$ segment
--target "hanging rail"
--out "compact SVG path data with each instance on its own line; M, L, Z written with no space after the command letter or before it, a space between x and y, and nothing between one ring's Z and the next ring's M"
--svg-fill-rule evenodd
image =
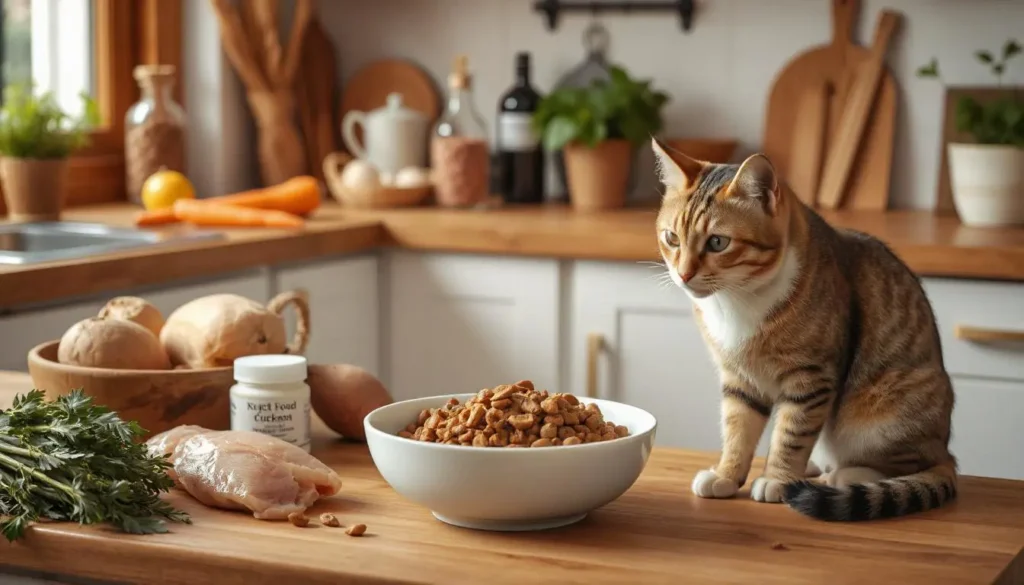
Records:
M557 29L559 17L562 12L590 12L594 14L608 12L652 12L675 11L679 16L682 29L687 32L691 30L695 5L694 0L677 0L622 2L605 2L581 0L537 0L534 4L534 10L543 14L546 20L547 28L552 31Z

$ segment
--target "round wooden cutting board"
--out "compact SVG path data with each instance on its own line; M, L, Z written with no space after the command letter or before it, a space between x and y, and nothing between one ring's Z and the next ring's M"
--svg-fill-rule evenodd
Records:
M385 105L387 96L393 92L401 93L404 107L421 112L432 122L440 116L441 98L433 81L429 75L414 63L399 59L386 59L372 62L355 73L345 85L341 97L339 124L349 111L358 111L369 112ZM361 128L357 128L357 137L362 141Z

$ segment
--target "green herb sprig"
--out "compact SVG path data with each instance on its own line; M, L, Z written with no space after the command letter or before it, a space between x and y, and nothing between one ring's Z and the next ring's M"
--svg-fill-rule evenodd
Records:
M661 110L669 100L669 95L651 88L651 80L637 80L632 78L623 67L612 66L608 80L596 80L587 88L564 88L556 90L543 99L534 115L533 122L534 128L541 134L544 147L551 151L559 150L569 143L576 141L592 147L607 139L626 139L635 145L639 145L661 130L663 125Z
M1016 146L1024 149L1024 99L1015 92L1013 94L983 103L970 96L962 96L956 101L954 117L957 130L971 135L979 144ZM976 61L988 68L996 79L997 86L1001 87L1009 62L1022 52L1022 47L1015 39L1006 41L998 55L982 49L974 53ZM917 76L923 78L932 78L942 80L937 59L933 58L917 70Z
M45 401L43 392L36 390L16 397L11 408L0 412L0 528L8 542L20 539L29 525L42 518L88 524L108 522L127 533L144 534L168 532L164 520L191 523L190 517L160 499L159 494L172 489L173 482L166 472L170 464L165 458L148 454L146 446L137 440L145 433L135 421L124 421L107 408L96 405L79 389L51 401Z
M32 83L8 85L4 90L4 102L0 112L0 155L18 158L51 159L64 158L88 144L91 132L100 122L101 118L97 104L88 94L82 93L83 113L78 117L69 116L60 106L52 91L36 95Z

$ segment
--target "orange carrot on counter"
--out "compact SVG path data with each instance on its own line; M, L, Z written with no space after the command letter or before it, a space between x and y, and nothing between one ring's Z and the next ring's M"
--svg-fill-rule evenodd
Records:
M173 211L178 220L201 226L242 227L297 228L303 227L305 223L302 217L286 212L269 209L261 209L197 200L182 199L174 203Z
M321 205L321 193L317 179L311 176L299 176L275 185L232 194L203 199L191 200L195 203L202 205L212 204L237 206L243 208L284 212L296 216L305 216L316 210ZM146 210L138 214L135 221L136 226L147 227L166 225L181 221L173 209Z

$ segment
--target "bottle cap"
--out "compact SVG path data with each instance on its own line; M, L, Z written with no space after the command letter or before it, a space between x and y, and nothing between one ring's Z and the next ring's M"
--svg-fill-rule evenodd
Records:
M234 361L234 377L237 382L243 383L266 384L282 384L302 382L307 378L307 361L304 356L296 355L273 355L255 355L238 358Z
M527 52L516 52L515 63L518 68L528 68L530 65L530 54Z
M459 55L455 60L453 71L449 74L448 81L450 89L468 89L471 83L471 75L468 68L468 58L464 55Z

